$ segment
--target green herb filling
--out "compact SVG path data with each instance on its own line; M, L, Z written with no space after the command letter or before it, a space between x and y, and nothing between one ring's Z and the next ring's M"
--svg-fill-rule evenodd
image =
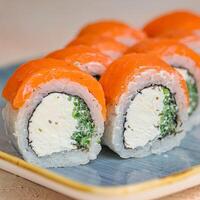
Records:
M73 133L72 138L72 139L76 141L76 144L79 149L88 149L91 141L92 136L95 130L95 125L92 119L89 108L88 107L84 101L79 97L75 96L71 96L69 100L71 101L72 99L74 106L72 116L74 116L72 117L78 121L77 130Z
M197 88L196 83L193 77L188 75L188 79L186 81L189 94L189 100L190 104L188 114L190 115L196 110L198 103L198 92Z
M161 113L160 114L160 121L159 126L160 132L160 136L159 138L161 139L167 136L168 135L174 135L176 134L177 120L177 115L178 109L176 104L175 99L170 92L170 91L168 88L162 87L162 89L164 96L163 104L163 109Z

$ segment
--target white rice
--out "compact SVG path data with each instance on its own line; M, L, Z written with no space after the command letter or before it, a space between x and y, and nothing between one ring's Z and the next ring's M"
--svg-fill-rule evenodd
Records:
M71 80L62 79L60 80L53 80L41 86L22 107L18 110L13 109L9 102L3 110L3 117L5 122L6 132L10 137L12 141L26 161L39 165L43 167L56 167L73 166L81 164L85 164L92 160L96 159L101 149L101 145L99 143L101 137L102 137L104 129L104 120L101 112L102 108L101 106L91 93L89 92L87 88L75 82L69 81ZM48 156L39 157L36 155L28 144L28 139L27 141L28 133L27 128L29 119L37 105L41 102L42 98L52 92L63 92L69 94L78 96L84 100L90 110L91 116L95 124L95 132L92 137L91 143L88 151L84 151L79 149L77 150L58 152L60 153L54 153Z
M146 156L150 154L159 154L167 151L179 145L181 141L185 135L185 130L184 123L187 118L187 111L186 100L181 87L179 80L177 80L175 76L168 73L164 71L158 72L152 69L142 73L140 76L136 76L134 80L129 82L127 91L120 96L119 100L117 105L108 105L108 119L106 123L106 129L103 138L104 143L115 152L119 154L121 158L138 157L142 157ZM141 90L147 86L151 85L162 85L170 89L171 93L175 94L175 99L179 110L178 113L178 122L177 131L183 130L182 132L177 134L174 136L169 135L164 138L160 140L157 139L149 142L148 144L141 148L131 149L125 148L123 140L124 136L123 134L124 130L124 124L125 116L124 116L133 96L137 94L137 91ZM181 122L183 122L183 124L181 127Z
M81 64L81 63L77 61L77 62L74 63L74 65L81 69L83 71L93 76L97 75L101 75L105 72L106 68L104 65L99 62L89 62L85 64Z
M107 56L111 58L113 60L115 60L123 55L122 52L120 52L112 50L104 50L102 53Z
M136 38L130 37L118 36L117 38L116 36L116 41L117 41L127 46L128 47L130 47L136 44L138 41Z
M188 47L194 51L198 54L200 54L200 41L193 41L188 38L189 39L185 38L179 41L184 44Z

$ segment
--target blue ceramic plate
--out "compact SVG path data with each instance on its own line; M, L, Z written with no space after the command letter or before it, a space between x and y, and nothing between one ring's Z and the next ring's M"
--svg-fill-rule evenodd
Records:
M122 159L117 155L104 146L97 160L93 161L88 164L83 166L60 168L51 168L46 170L36 166L24 162L16 150L10 143L4 131L2 118L0 114L0 168L11 172L67 195L77 198L86 199L121 199L123 195L123 199L149 199L162 196L168 194L182 190L200 183L200 167L198 166L200 163L200 126L191 131L184 140L180 147L176 148L169 152L161 155L155 155L144 158L134 159ZM6 69L0 69L0 92L8 78L16 68L17 65ZM0 112L4 104L2 97L0 100Z

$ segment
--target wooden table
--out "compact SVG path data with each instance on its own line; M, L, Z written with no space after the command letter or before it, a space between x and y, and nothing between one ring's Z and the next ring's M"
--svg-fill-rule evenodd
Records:
M0 200L73 200L70 198L62 195L58 193L46 188L31 182L15 175L9 173L2 170L0 170ZM160 199L158 200L199 200L200 198L200 186L199 186L192 188Z

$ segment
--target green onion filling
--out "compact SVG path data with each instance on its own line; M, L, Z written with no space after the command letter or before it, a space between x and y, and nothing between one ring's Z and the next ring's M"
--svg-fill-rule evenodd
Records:
M175 99L168 88L162 87L162 89L164 96L163 105L163 109L161 113L160 114L160 121L159 123L160 135L159 139L161 139L167 136L168 135L174 135L176 134L177 120L177 115L178 109L176 104Z
M198 92L195 80L194 79L192 76L188 76L188 79L186 81L189 94L189 100L190 104L188 114L190 115L196 110L198 103Z
M77 148L82 149L88 149L91 141L92 136L95 130L95 125L93 121L91 116L90 111L87 105L80 97L76 96L70 96L69 101L73 101L74 106L72 114L72 117L78 121L78 124L76 128L77 130L73 133L72 138L76 142Z

